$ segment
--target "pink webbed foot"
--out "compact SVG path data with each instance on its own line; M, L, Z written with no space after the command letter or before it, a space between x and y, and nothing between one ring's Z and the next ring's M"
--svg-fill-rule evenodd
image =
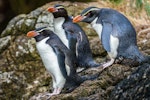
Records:
M104 70L106 68L112 65L115 61L115 59L111 59L110 61L103 63L98 67L94 68L91 68L87 71L100 71L100 72Z
M115 61L115 59L111 59L111 60L107 62L102 65L103 66L103 70L104 69L112 65Z
M47 93L43 95L44 96L42 97L47 96L47 100L48 99L52 96L60 94L61 90L62 89L57 88L55 89L54 89L53 93Z

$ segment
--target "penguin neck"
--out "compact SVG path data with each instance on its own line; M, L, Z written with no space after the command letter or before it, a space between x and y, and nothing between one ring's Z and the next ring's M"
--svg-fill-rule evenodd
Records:
M36 41L37 42L41 41L46 38L50 38L49 37L45 37L41 35L37 35L39 36L34 37Z
M98 23L96 23L98 19L98 17L97 17L90 23L92 27L95 28L93 26L96 24Z
M63 25L65 22L65 18L63 17L58 17L60 18L55 18L54 21L54 30L57 35L62 41L65 45L65 47L66 45L68 49L69 47L69 45L67 37L64 29L63 30Z
M51 37L45 37L47 38L43 38L41 41L37 41L37 44L42 43L46 43L46 41Z
M67 16L69 17L62 17L54 18L54 26L55 28L59 28L61 26L66 22L68 21L72 21L71 17Z
M50 38L48 37L45 38L40 41L36 42L36 47L40 54L41 53L47 51L47 48L46 50L44 46L48 43L45 42Z
M93 28L97 33L100 39L101 39L102 28L102 24L101 23L97 23L98 17L97 17L90 23Z
M54 21L54 27L55 29L62 28L63 23L65 22L65 18L63 17L57 17L59 18L55 18Z

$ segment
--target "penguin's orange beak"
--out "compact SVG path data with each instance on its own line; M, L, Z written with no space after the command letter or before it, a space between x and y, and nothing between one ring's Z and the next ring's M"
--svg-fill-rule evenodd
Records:
M79 15L73 18L73 23L75 23L79 22L83 20L83 16Z
M52 13L57 11L57 9L53 7L50 7L46 10Z
M34 37L38 35L35 31L30 31L27 33L27 37Z

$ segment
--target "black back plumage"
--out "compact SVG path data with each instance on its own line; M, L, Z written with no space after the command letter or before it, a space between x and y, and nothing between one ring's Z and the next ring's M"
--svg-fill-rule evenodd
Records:
M37 42L38 42L48 37L50 38L45 42L51 47L52 47L53 50L57 56L59 67L61 71L63 76L66 78L68 78L65 62L66 57L64 56L71 56L71 54L69 55L70 52L67 47L64 46L62 42L57 35L52 32L51 30L45 29L47 27L41 27L43 28L39 28L34 31L38 31L40 30L39 34L40 32L40 34L34 37L36 41ZM69 57L71 58L67 58L75 62L77 60L73 58L75 57ZM70 65L71 67L69 68L74 68ZM75 70L71 69L73 73L73 71ZM77 64L73 64L74 66Z
M102 22L102 25L104 25L104 27L110 28L109 31L110 31L109 34L111 34L113 36L118 38L119 39L118 56L118 57L121 56L127 58L135 59L137 55L137 60L140 56L140 59L143 59L142 55L139 51L137 45L136 32L134 28L130 22L126 17L115 10L109 9L107 9L103 8L105 9L101 9L99 15L100 16L98 21L97 22L97 23ZM102 42L104 37L105 39L106 35L105 35L103 36L102 37ZM106 33L107 32L102 33L102 35ZM109 24L110 26L107 25Z
M62 26L66 33L66 35L69 41L69 46L72 51L74 55L76 55L78 60L79 66L86 67L95 67L101 65L97 63L96 63L93 58L88 39L85 33L81 27L77 24L72 22L72 21L71 17L69 17L67 12L65 8L59 8L57 12L53 12L54 18L63 17L65 18L65 21ZM54 7L56 8L60 6L63 6L61 5L55 5ZM78 45L77 47L76 49L76 45ZM76 51L77 49L77 53Z
M90 76L82 77L78 76L77 72L76 74L76 69L75 69L77 65L76 62L76 58L72 53L62 42L57 35L47 28L43 27L45 28L36 29L35 31L39 31L39 34L38 35L34 37L36 41L37 42L38 42L48 37L50 38L46 40L46 44L48 44L53 50L57 56L59 67L62 73L62 74L65 78L66 79L65 88L69 89L71 88L72 90L68 90L68 92L69 92L76 88L78 86L83 82L87 80L92 80L98 77L99 74L97 74ZM70 74L68 76L66 66L67 65L69 66L69 70Z
M87 16L86 18L81 21L84 22L90 23L96 18L98 18L96 23L101 24L103 27L101 35L101 39L103 47L104 47L107 52L110 52L111 48L110 47L110 35L119 39L119 45L117 51L117 57L122 57L131 59L135 60L139 62L141 62L145 61L146 58L144 56L139 50L137 45L136 32L133 26L129 20L122 14L115 10L107 8L100 8L95 7L91 7L84 9L80 15Z

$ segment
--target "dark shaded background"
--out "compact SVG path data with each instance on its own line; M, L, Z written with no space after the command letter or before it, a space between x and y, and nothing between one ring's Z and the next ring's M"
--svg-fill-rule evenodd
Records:
M8 23L11 19L19 14L26 14L30 12L38 7L39 7L47 3L54 1L64 1L79 2L83 2L87 3L85 2L98 1L96 0L0 0L0 35L3 30L4 30ZM129 0L130 6L134 5L135 3L136 7L133 7L133 9L137 8L136 9L135 11L139 11L143 9L146 11L147 15L149 15L150 17L150 2L149 4L148 0ZM104 1L109 1L113 3L118 4L122 2L124 0L101 0Z
M58 1L56 0L0 0L0 35L1 33L4 29L8 23L11 19L19 14L25 13L29 13L30 12L38 7L39 7L45 4L53 1ZM61 1L70 1L74 2L75 1L84 2L95 1L93 0L58 0Z
M44 5L44 4L49 2L54 0L0 0L0 35L1 33L7 25L8 23L11 19L19 14L24 13L28 13L33 10L40 6Z

